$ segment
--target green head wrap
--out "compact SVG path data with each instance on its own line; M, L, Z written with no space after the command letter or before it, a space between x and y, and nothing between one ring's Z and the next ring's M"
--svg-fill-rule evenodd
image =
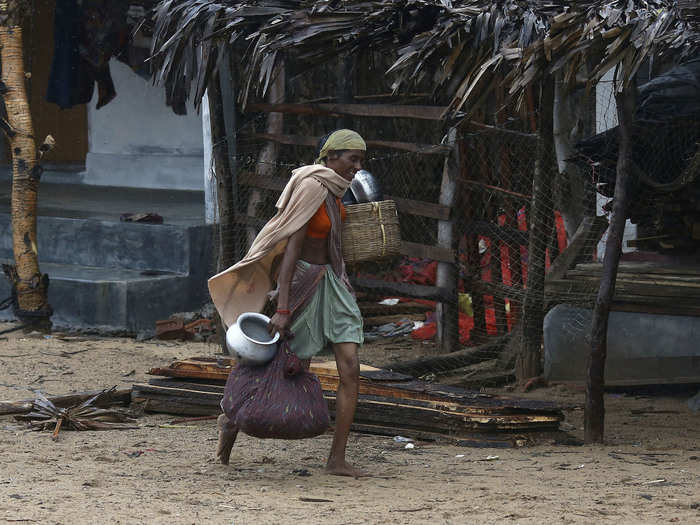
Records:
M316 160L316 164L321 164L325 165L327 155L329 151L348 150L359 150L366 151L366 143L358 133L352 130L346 129L341 129L331 133L321 147L318 156Z

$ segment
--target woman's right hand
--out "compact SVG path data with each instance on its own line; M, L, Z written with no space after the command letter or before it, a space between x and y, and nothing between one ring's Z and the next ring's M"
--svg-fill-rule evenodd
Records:
M287 335L291 319L291 315L277 312L271 319L268 325L269 334L273 335L277 332L279 332L281 338Z

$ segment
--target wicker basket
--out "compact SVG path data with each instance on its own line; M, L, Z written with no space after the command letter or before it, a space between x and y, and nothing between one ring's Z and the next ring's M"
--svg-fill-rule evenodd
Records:
M387 200L377 202L365 203L346 206L346 217L343 223L342 236L343 255L346 263L351 264L363 261L378 260L393 256L398 254L401 242L397 209L394 201Z

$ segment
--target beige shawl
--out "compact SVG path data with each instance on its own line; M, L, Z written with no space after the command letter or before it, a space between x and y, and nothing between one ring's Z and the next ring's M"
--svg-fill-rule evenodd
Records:
M210 278L208 282L210 294L224 324L228 327L235 323L240 314L247 312L259 312L264 306L267 295L273 287L273 265L275 258L283 253L289 237L300 229L305 226L324 201L329 192L341 198L351 183L331 169L321 165L309 165L294 170L290 179L276 204L277 212L267 223L258 234L245 257L230 268Z

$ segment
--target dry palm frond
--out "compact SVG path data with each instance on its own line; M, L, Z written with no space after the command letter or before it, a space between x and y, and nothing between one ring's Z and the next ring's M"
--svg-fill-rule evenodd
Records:
M554 72L566 71L564 78L572 85L582 82L592 85L614 66L623 85L627 85L646 58L688 58L700 49L697 2L688 0L514 0L290 1L244 2L195 0L164 0L156 10L153 57L157 81L164 83L170 95L176 89L189 96L192 84L197 105L226 47L234 46L237 60L245 64L242 95L244 101L252 90L266 91L277 59L283 52L314 66L335 59L338 55L370 48L395 53L397 58L388 72L395 75L395 90L404 91L423 79L430 79L437 93L450 100L451 113L470 108L488 95L495 81L505 73L511 96L520 96L529 85Z
M38 392L30 413L14 416L17 420L29 422L32 428L36 430L54 429L54 440L57 435L59 429L88 430L103 430L139 428L133 424L135 420L119 409L98 407L105 401L110 399L116 387L106 389L76 406L65 408L59 408L42 394Z

